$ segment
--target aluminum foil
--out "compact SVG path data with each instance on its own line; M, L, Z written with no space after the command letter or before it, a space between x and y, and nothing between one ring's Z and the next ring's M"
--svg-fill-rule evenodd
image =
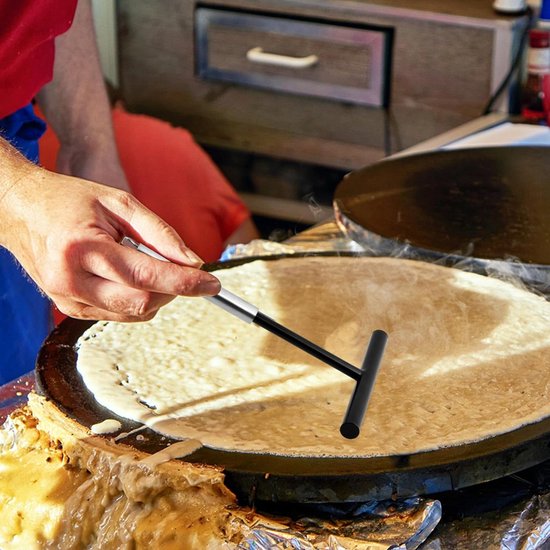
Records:
M519 516L510 529L506 533L502 539L501 546L502 550L534 550L546 548L550 548L550 493L542 495L536 495L531 498L524 507Z
M415 550L423 543L441 520L441 504L436 500L413 498L395 502L374 502L361 505L347 519L325 520L309 517L283 523L263 523L261 519L251 527L245 541L238 546L239 550L293 549L298 550L385 550L392 549Z
M427 542L420 546L419 550L473 549L494 550L550 550L550 490L543 494L538 494L512 507L479 516L466 518L447 523L443 522L439 525Z

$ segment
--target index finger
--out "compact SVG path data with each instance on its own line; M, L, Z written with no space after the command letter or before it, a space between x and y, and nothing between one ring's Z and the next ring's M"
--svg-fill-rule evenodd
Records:
M216 277L202 270L157 259L136 250L125 247L113 240L94 241L93 245L81 249L79 261L82 269L90 273L111 281L126 285L137 289L173 295L190 296L208 296L217 294L222 286Z
M131 236L139 241L147 244L157 250L170 261L180 264L190 265L194 267L200 267L203 262L192 250L187 247L175 229L146 207L131 195L124 195L125 201L112 200L111 196L106 197L108 209L116 218L116 225L122 226L122 234ZM117 194L114 198L121 198Z

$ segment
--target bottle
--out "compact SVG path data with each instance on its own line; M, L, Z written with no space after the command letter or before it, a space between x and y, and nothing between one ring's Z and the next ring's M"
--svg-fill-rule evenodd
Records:
M533 29L529 31L529 46L527 56L527 75L522 88L521 99L521 112L522 116L526 122L546 124L547 116L550 112L550 31L541 29Z
M550 0L543 0L540 6L539 17L537 27L547 30L550 29Z

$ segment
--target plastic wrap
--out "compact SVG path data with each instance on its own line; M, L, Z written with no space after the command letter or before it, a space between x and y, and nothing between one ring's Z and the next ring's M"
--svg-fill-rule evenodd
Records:
M499 260L494 260L479 258L472 255L474 246L460 254L446 254L413 246L408 243L386 238L376 234L356 223L335 205L335 212L337 223L345 236L344 240L352 241L357 249L368 255L377 256L387 256L400 258L421 260L436 264L454 267L462 270L486 275L497 278L546 296L550 296L550 266L537 265L524 263L513 257L505 257Z

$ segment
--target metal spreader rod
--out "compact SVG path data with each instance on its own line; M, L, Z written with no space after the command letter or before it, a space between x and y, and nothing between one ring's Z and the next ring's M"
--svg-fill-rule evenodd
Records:
M283 339L318 359L322 361L357 381L361 380L363 375L362 371L340 358L278 323L269 317L259 311L253 322L259 326L269 331L275 335Z

